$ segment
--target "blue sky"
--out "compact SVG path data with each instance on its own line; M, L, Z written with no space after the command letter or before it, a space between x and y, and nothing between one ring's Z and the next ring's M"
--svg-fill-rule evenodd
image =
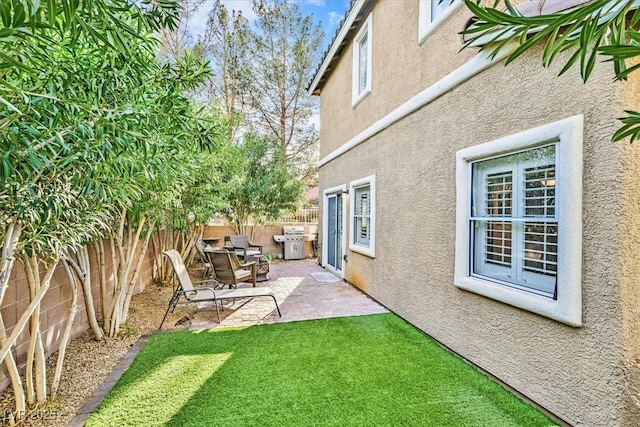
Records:
M322 51L326 49L327 45L335 33L342 18L349 4L349 0L290 0L299 4L303 14L308 15L312 14L315 20L321 23L323 31L325 32L325 46L323 46ZM215 0L206 0L200 11L191 18L189 26L195 41L200 33L204 32L206 22L208 13ZM229 9L241 10L243 14L249 21L253 21L255 17L251 8L252 0L222 0L221 2Z

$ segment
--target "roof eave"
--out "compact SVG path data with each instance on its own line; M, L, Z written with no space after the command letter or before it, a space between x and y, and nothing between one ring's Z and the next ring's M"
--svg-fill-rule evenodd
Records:
M308 90L308 95L319 95L321 89L320 84L322 81L325 74L331 70L330 66L336 55L347 41L347 37L352 30L353 25L357 23L357 18L364 7L369 0L356 0L350 11L345 19L341 28L324 58Z

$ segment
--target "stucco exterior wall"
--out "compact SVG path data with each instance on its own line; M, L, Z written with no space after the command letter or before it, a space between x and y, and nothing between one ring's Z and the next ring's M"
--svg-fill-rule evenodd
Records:
M424 88L429 86L462 64L474 55L473 51L459 52L461 45L461 37L458 33L468 18L463 7L459 9L452 18L444 24L441 30L430 35L422 44L418 44L418 12L417 1L405 1L387 0L376 3L372 20L372 92L353 109L351 96L352 90L353 46L349 45L322 91L320 123L320 158L322 158L396 108Z
M612 83L613 74L608 64L598 66L588 84L582 84L577 69L557 78L563 59L547 70L541 67L539 48L506 67L499 63L320 168L320 191L371 175L376 175L376 258L372 258L346 250L345 278L433 337L573 425L596 426L639 425L640 408L633 399L638 383L637 358L640 354L640 282L640 263L638 245L640 234L640 155L637 144L610 142L623 109L640 109L637 78L625 83ZM576 328L457 288L453 285L456 211L455 156L458 150L579 114L584 114L583 203L582 209L583 225L583 327ZM423 54L431 41L444 40L437 32L417 51L396 32L408 33L415 45L416 32L406 20L417 14L417 2L379 2L374 8L374 76L372 93L353 112L343 87L351 82L351 57L347 54L322 90L321 121L323 128L334 127L321 133L321 158L382 116L387 99L394 106L407 100L412 90L377 90L375 75L385 74L375 66L375 59L381 46L395 53L409 46L407 56ZM407 62L387 77L415 85L415 93L432 83L423 71L424 61ZM454 69L476 52L466 50L457 57L450 54L461 46L443 41L440 52L433 50L429 56L443 60L438 70ZM439 32L458 32L469 17L462 8ZM414 5L412 14L397 4ZM390 60L379 67L396 67Z
M619 167L623 173L623 191L621 197L621 206L622 218L618 225L621 238L619 266L619 297L621 301L623 321L623 343L625 380L629 391L625 405L633 409L640 404L640 287L638 280L640 273L640 175L640 158L637 142L630 144L623 142L621 147L623 153ZM640 98L640 77L637 73L630 76L627 84L619 85L617 94L624 109L637 109ZM621 117L625 114L620 111L617 117ZM640 423L640 415L635 422Z

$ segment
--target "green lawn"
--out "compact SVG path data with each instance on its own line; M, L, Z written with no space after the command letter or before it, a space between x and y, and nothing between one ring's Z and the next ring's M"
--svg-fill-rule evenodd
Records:
M147 343L131 366L88 421L87 426L141 425L202 426L456 426L544 426L555 425L547 417L439 346L416 329L393 314L376 315L254 326L242 329L224 329L196 332L187 331L157 334Z

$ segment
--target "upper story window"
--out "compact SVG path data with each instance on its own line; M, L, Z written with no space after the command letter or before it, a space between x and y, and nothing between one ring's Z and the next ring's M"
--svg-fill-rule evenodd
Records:
M464 289L576 326L582 323L581 269L582 225L582 115L571 118L459 151L457 155L457 185L455 285Z
M351 250L373 257L375 254L375 176L370 176L359 180L355 181L350 184L351 203L350 228L350 235L349 244Z
M421 43L426 39L426 37L443 23L463 4L462 0L419 0L419 27L418 42Z
M372 15L370 14L359 31L354 40L353 57L353 73L352 96L352 106L356 105L371 92L371 85L372 63L371 55L372 35Z

